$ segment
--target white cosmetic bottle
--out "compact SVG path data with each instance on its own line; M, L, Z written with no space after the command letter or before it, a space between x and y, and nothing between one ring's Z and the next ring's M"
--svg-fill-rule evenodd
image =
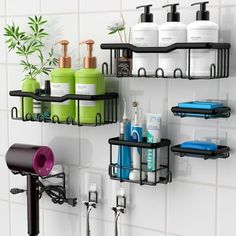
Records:
M185 43L187 40L187 26L180 22L180 15L177 11L178 2L175 4L170 4L163 6L163 8L167 7L171 7L171 11L167 15L167 22L159 26L159 46L164 47L169 46L175 43ZM184 76L186 72L186 55L187 55L185 50L175 50L168 53L159 53L159 68L164 70L164 76L170 77L179 76L182 74Z
M210 21L210 15L209 11L206 11L206 5L210 2L203 2L199 3L195 3L190 6L200 5L200 10L196 14L196 22L190 23L187 27L187 35L189 43L197 43L201 42L208 43L218 43L218 36L219 26L215 23ZM216 50L208 49L197 49L195 50L191 50L190 63L190 73L187 69L187 74L194 78L199 76L204 77L210 77L212 65L216 65Z
M145 6L140 6L136 8L138 9L143 7L145 12L141 14L141 23L137 24L136 25L132 27L132 44L139 47L158 47L158 26L154 23L153 22L153 15L154 14L150 13L150 7L153 5L143 5ZM137 75L140 68L144 68L146 72L147 75L153 75L158 67L158 54L154 53L133 53L133 69L132 73L133 75ZM144 72L140 70L140 74Z

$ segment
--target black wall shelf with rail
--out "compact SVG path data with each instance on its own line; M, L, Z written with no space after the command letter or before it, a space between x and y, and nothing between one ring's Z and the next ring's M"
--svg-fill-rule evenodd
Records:
M117 123L118 103L118 93L107 93L103 95L83 95L69 94L61 97L49 96L39 96L33 93L27 92L22 92L21 90L9 91L10 96L16 97L20 97L22 105L24 102L24 98L31 98L37 101L48 102L52 102L61 103L68 100L75 100L80 108L80 101L104 101L104 121L101 120L101 115L99 112L94 119L94 124L84 124L80 122L80 118L79 109L78 110L78 120L75 120L71 117L67 117L65 122L60 121L59 116L55 115L51 118L45 118L43 114L39 115L38 119L34 119L33 114L25 114L24 110L24 106L22 106L22 118L19 114L17 107L13 107L11 110L11 118L15 120L29 121L50 123L63 124L82 126L98 126L110 124Z
M110 157L109 174L111 179L116 181L133 183L141 185L157 186L155 185L160 184L166 184L172 182L172 174L170 170L170 153L169 153L171 141L167 139L161 139L161 141L157 143L148 143L145 137L142 142L137 142L121 140L117 137L116 137L109 139L110 149ZM156 167L153 172L155 175L154 181L148 181L147 177L144 179L140 178L140 180L134 180L126 179L122 178L122 174L119 178L116 173L118 168L122 171L122 169L127 169L127 167L122 167L122 163L117 163L117 161L113 161L113 151L113 146L118 146L118 148L126 147L137 148L141 148L141 152L140 165L140 169L129 168L130 171L135 170L139 172L141 177L143 171L146 175L148 173L147 168L147 161L144 161L143 154L145 150L150 149L154 150L155 154L155 163L157 163L157 150L161 148L166 148L166 154L165 163L161 163L160 168ZM157 174L160 174L160 179L157 178ZM117 156L115 156L114 159L117 159ZM123 158L121 156L120 160Z
M194 79L217 79L230 77L229 76L230 47L232 46L228 43L215 43L207 42L205 43L176 43L166 47L137 47L131 44L119 43L101 44L101 49L110 51L110 58L109 63L104 61L102 68L103 74L108 76L123 77L139 77L162 78L169 78ZM187 50L188 54L187 59L188 70L188 74L184 75L185 73L180 68L176 68L173 72L173 76L165 76L165 71L161 68L157 68L154 75L147 75L145 68L140 68L137 75L132 75L132 71L126 71L118 74L118 66L117 62L123 50L126 50L131 56L133 52L138 53L156 53L158 54L163 53L167 53L171 52L175 50ZM217 58L216 63L211 64L209 71L209 76L191 76L191 54L193 50L197 50L199 49L207 49L216 51Z

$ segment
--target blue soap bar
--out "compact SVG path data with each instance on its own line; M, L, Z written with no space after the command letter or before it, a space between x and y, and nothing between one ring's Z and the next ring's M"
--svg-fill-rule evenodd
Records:
M213 143L200 141L188 141L183 143L179 146L182 148L195 149L199 150L216 151L217 149L217 145Z
M178 106L180 108L184 108L201 109L213 109L217 108L224 107L224 104L223 104L219 102L211 102L195 101L190 101L192 102L187 102L179 103Z

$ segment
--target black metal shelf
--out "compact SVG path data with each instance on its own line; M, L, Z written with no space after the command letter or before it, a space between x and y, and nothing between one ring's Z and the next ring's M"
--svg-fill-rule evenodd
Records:
M109 139L109 144L113 145L122 146L135 147L149 149L155 149L168 146L171 144L171 141L167 139L162 139L161 142L155 143L147 143L147 141L145 137L144 137L142 142L138 142L130 141L120 140L119 137L117 137Z
M131 44L114 43L110 44L101 44L101 49L110 50L110 58L109 63L104 62L102 67L103 73L109 77L137 77L160 78L171 78L178 79L176 78L185 79L216 79L225 78L229 77L229 69L230 49L231 45L228 43L218 43L205 42L201 43L176 43L166 47L138 47ZM122 73L118 73L118 66L117 62L123 50L126 50L131 56L133 52L138 53L168 53L177 50L187 50L188 54L187 61L188 69L188 73L186 76L184 71L179 68L174 69L172 76L166 76L165 71L161 68L156 68L154 75L147 75L146 69L142 67L138 71L137 75L132 75L132 72L126 70ZM209 68L209 76L191 76L191 54L193 50L197 50L202 49L217 50L217 59L216 63L211 64ZM115 69L112 67L115 66Z
M172 182L172 174L170 171L170 161L169 152L171 141L167 139L161 139L161 141L157 143L146 143L146 138L143 138L142 142L137 142L120 140L119 137L117 137L109 139L108 143L110 144L110 156L109 175L112 180L116 180L122 182L127 182L142 185L156 186L158 184L166 184ZM122 173L122 170L129 169L130 171L135 170L139 172L141 177L144 172L146 176L148 172L147 167L147 161L143 161L143 154L141 154L140 161L140 169L132 168L128 168L121 165L123 164L113 161L113 146L117 146L120 148L122 147L141 148L141 153L143 153L143 149L145 150L150 149L154 150L155 154L155 161L157 164L157 150L160 148L166 148L166 163L161 163L160 167L158 168L156 167L154 171L151 172L155 174L155 180L157 181L148 181L147 177L145 177L145 179L140 178L140 180L134 180L126 179L122 178L122 174L119 178L116 173L116 172L119 168ZM156 174L160 174L160 178L158 179Z
M13 107L11 110L11 118L16 120L51 123L72 125L83 126L98 126L110 124L117 123L118 103L118 93L108 93L101 95L84 95L68 94L60 97L50 96L40 96L30 92L22 92L21 90L9 91L10 96L16 97L20 97L22 104L24 104L24 98L31 98L37 101L52 102L61 103L68 100L75 100L80 108L80 101L104 101L104 122L101 121L101 114L97 113L94 119L95 120L94 124L81 123L80 121L79 108L78 111L78 120L74 120L71 116L67 117L66 121L60 121L59 116L55 114L51 119L47 118L41 113L36 120L33 116L34 115L29 113L25 114L23 105L22 107L22 118L19 114L17 107Z
M218 145L217 149L216 151L202 150L186 148L182 148L181 145L171 146L171 151L175 153L179 153L180 157L189 156L199 158L203 158L204 160L211 159L220 159L218 158L224 159L228 158L230 155L230 148L226 146L224 146Z
M121 49L125 49L129 50L133 52L140 53L167 53L175 50L182 49L230 49L230 47L231 47L229 43L215 43L208 42L204 43L176 43L166 47L138 47L131 44L121 43L101 44L101 49L110 50L115 49L119 50Z
M23 92L20 90L14 90L16 91L11 91L9 92L10 96L23 97L27 97L32 98L38 101L59 102L57 103L60 103L69 100L91 101L107 100L119 98L117 93L107 93L103 95L84 95L68 94L60 97L50 96L39 96L33 93L29 92Z
M176 107L172 107L171 110L174 114L175 116L179 116L182 118L186 117L203 118L207 119L220 118L229 118L231 114L231 109L228 107L223 107L211 109L205 109L187 108L181 108L177 106ZM197 116L198 115L200 116Z

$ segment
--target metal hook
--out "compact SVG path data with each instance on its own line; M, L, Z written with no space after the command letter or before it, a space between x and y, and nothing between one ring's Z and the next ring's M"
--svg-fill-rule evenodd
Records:
M114 230L115 236L118 236L118 224L119 216L122 214L120 213L124 214L125 212L125 208L121 207L112 207L112 209L115 213L115 226Z
M86 207L87 207L86 220L86 236L91 236L90 223L90 214L92 209L97 207L98 199L98 195L97 191L89 191L89 200L84 202L83 202Z
M118 222L120 215L125 213L126 205L126 197L124 196L117 196L116 199L116 207L112 207L112 209L115 213L115 225L114 232L115 236L118 236Z

